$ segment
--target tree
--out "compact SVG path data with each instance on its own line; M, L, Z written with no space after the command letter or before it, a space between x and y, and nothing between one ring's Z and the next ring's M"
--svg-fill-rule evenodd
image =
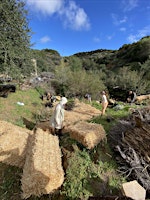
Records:
M64 65L64 62L62 62L62 64L58 67L56 68L55 73L55 81L53 82L53 86L55 89L56 93L67 96L68 97L74 97L76 96L81 97L85 96L86 93L90 93L92 95L92 99L97 99L99 95L100 91L104 90L105 88L103 82L99 73L95 71L87 71L83 69L77 69L73 71L72 70L72 65L71 67L67 66Z
M55 68L55 81L52 82L52 84L55 89L56 93L63 95L66 95L66 92L68 88L68 80L70 76L71 71L69 66L65 66L64 63L63 58L61 64L61 65Z
M86 70L79 70L77 71L71 72L68 77L68 83L67 81L68 89L66 92L66 93L68 96L70 95L82 97L85 96L86 93L88 93L92 95L92 99L97 99L100 92L100 91L104 90L105 87L102 81L99 76L99 74L95 74L95 73L91 71L92 72L86 72ZM81 75L82 73L82 77Z
M80 59L76 56L71 56L69 59L69 65L71 70L74 71L82 69L82 63Z
M122 67L124 68L120 68L117 73L115 73L111 72L110 75L109 75L106 83L107 87L112 88L110 87L118 86L125 90L133 90L137 92L139 94L145 93L148 86L148 81L147 81L143 78L144 76L144 72L141 71L139 72L135 70L132 70L128 67Z
M31 70L32 67L31 62L30 38L31 31L28 27L28 23L27 16L28 12L25 9L25 4L23 1L19 0L1 0L0 5L0 63L1 67L0 70L7 74L11 74L13 76L17 74L15 73L21 73L28 74Z
M150 55L148 60L147 58L147 61L141 65L141 73L142 71L144 75L143 76L144 79L147 84L146 93L150 93Z

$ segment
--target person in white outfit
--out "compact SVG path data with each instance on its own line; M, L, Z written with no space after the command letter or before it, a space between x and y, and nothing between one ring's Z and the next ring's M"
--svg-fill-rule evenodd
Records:
M105 91L102 91L102 115L105 115L105 112L108 105L108 102Z
M68 101L66 97L62 97L60 101L56 106L53 114L50 121L52 127L54 128L55 132L53 132L57 135L61 135L62 134L61 132L63 127L64 115L64 106Z

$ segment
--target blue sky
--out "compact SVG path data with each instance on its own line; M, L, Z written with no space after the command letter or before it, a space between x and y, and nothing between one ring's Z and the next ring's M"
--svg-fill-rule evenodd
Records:
M25 0L29 14L28 16L29 20L29 26L34 33L31 39L31 43L34 43L33 49L53 49L59 52L61 56L69 56L75 54L75 53L91 51L99 49L107 49L116 50L125 44L130 44L139 40L143 37L150 35L150 0Z

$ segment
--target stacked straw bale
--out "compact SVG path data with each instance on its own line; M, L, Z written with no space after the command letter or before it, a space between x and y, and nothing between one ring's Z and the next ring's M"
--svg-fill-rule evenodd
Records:
M85 121L81 121L73 125L68 126L67 130L72 138L76 140L88 149L92 149L93 148L101 141L106 139L106 136L104 128L99 124L95 124L86 122Z
M29 135L33 134L32 133L30 130L23 128L19 127L8 122L2 121L0 121L0 161L4 163L22 168L24 166L26 153L28 140Z
M64 180L64 172L62 167L61 154L61 150L60 150L58 137L52 135L47 131L44 132L43 130L38 128L32 136L31 135L32 139L30 141L29 147L27 152L25 166L24 164L23 175L21 180L22 186L22 192L23 190L22 198L27 198L31 196L31 195L40 196L44 194L48 194L53 192L61 186Z

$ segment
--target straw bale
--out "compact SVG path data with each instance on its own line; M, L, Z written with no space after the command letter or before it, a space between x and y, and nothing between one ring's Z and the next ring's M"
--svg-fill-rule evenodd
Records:
M50 121L46 121L44 122L38 122L35 127L38 128L42 129L44 131L49 131L50 134L52 131L52 127L50 125Z
M76 101L75 102L75 108L74 106L73 110L69 111L65 111L65 119L64 126L66 127L77 122L83 120L81 121L86 121L92 119L92 118L97 116L101 114L101 111L93 107L89 104L86 104L82 102Z
M141 101L148 99L150 99L150 94L148 94L146 95L137 96L136 98L136 101L140 102Z
M30 142L26 157L26 161L24 166L23 173L21 181L22 185L22 198L27 198L31 196L31 195L40 196L44 194L47 194L52 193L61 186L64 180L64 172L62 166L61 155L61 151L59 145L59 140L57 136L50 135L48 131L44 131L41 129L37 128L37 129L33 135L31 136L32 138Z
M97 109L93 107L89 104L88 104L81 102L76 102L75 106L73 110L77 112L79 112L83 114L87 114L91 116L97 115L98 114L102 114L100 113L102 112Z
M19 127L8 122L2 121L0 121L0 161L4 163L22 168L24 166L26 153L27 146L28 140L29 135L33 133L29 130L24 128Z
M71 125L67 128L70 135L70 137L71 137L76 140L84 146L89 149L91 149L95 147L99 142L107 138L106 137L106 136L104 128L99 124L90 123L82 121L79 122L73 125Z

